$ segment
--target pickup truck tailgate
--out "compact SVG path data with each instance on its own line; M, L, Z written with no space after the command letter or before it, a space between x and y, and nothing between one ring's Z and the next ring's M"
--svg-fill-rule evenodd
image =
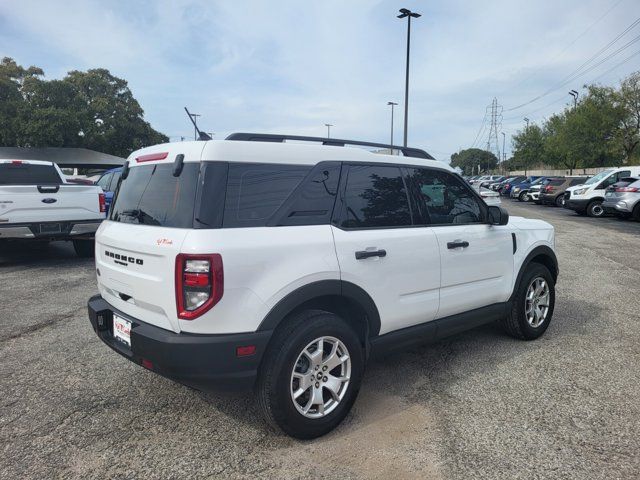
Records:
M60 184L62 185L0 185L0 224L45 222L54 221L60 222L78 220L102 219L105 215L100 212L99 195L101 188L94 186Z

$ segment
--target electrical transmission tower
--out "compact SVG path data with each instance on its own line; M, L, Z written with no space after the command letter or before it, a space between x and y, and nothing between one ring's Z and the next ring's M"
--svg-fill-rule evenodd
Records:
M500 146L498 138L499 133L502 127L502 116L503 106L498 104L497 98L494 98L490 107L486 107L490 113L490 127L487 142L487 151L494 153L500 163L501 155Z

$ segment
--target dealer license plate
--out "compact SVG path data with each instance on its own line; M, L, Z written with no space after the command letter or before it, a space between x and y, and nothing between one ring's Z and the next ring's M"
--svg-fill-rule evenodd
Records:
M130 331L131 329L131 322L114 314L113 317L113 334L115 339L122 342L129 347L131 347Z

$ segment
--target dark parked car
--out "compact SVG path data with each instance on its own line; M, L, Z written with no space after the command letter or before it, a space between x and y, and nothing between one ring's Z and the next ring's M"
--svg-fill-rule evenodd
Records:
M510 197L513 199L518 199L521 201L528 201L528 191L531 185L535 185L541 182L544 177L540 176L529 176L524 180L519 183L513 183L510 192Z
M499 190L502 195L505 196L509 196L513 185L521 182L527 179L527 177L525 176L516 176L511 178L506 182L505 182Z
M586 177L567 177L560 179L555 179L550 182L542 189L537 203L545 205L555 205L561 208L564 204L564 193L568 187L579 185L585 182L589 178L585 176Z

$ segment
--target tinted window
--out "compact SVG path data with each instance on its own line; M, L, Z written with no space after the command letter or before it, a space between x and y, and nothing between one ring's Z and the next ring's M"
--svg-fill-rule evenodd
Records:
M264 226L270 218L289 196L311 169L310 166L275 164L236 163L229 165L227 188L223 225L225 227L241 227Z
M98 180L97 185L101 187L103 191L108 191L110 182L113 176L113 173L108 173L104 175Z
M570 185L571 186L579 185L585 183L585 181L588 179L584 178L575 178L571 180Z
M109 190L107 191L115 191L117 187L119 179L120 179L121 175L121 171L117 171L113 173L113 176L110 183Z
M565 179L554 179L549 181L549 185L556 186L563 185L561 184L565 183Z
M172 173L173 164L165 164L147 165L131 168L126 179L122 180L117 196L112 207L110 216L111 220L127 223L133 223L149 225L159 225L168 227L191 228L193 224L194 201L200 165L196 163L185 163L181 175L175 178Z
M406 188L399 168L388 166L370 166L366 165L358 166L353 165L349 167L345 193L345 209L343 213L342 228L395 227L411 225L412 223Z
M341 171L341 166L339 162L322 162L314 167L311 172L284 203L269 223L269 225L283 226L298 225L310 225L329 224L331 219L337 193Z
M60 184L62 183L59 175L53 165L39 165L23 163L0 163L0 185L30 185L53 184Z
M416 201L418 209L426 224L455 224L478 223L484 222L484 208L469 187L456 176L444 171L421 168L411 168L410 173L410 178L415 188L417 197Z

